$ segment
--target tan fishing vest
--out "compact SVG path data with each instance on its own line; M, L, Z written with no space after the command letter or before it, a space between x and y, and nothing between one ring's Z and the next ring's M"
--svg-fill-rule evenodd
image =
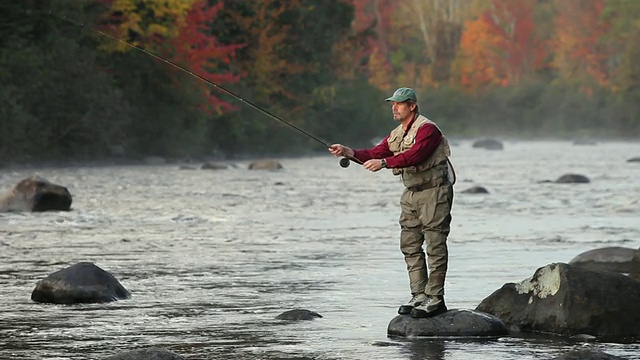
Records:
M450 146L447 139L443 135L440 143L431 156L421 163L415 166L392 169L394 175L401 175L404 185L411 190L419 190L439 186L448 181L448 158L451 154ZM436 124L422 115L418 115L405 135L401 124L391 132L388 138L388 145L390 150L396 155L404 152L408 150L414 145L417 132L420 127L426 124L432 124L437 127Z

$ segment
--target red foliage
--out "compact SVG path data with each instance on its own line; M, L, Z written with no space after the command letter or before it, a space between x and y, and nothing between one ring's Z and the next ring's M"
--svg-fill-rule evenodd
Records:
M188 13L178 36L173 38L170 42L175 52L174 57L177 62L183 63L186 68L217 85L233 83L239 80L240 76L230 71L228 66L231 62L236 50L245 46L241 44L233 44L229 45L221 44L213 34L209 34L209 23L213 21L224 6L223 1L209 8L206 1L198 1ZM221 99L211 91L211 86L206 87L208 101L213 111L220 114L236 109L231 104Z

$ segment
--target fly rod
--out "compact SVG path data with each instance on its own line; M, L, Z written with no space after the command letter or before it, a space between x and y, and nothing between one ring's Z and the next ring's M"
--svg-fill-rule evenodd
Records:
M128 46L152 57L184 72L242 102L257 110L267 116L289 126L294 129L328 148L330 144L324 141L290 122L289 122L233 92L230 90L208 79L203 76L188 69L170 60L147 50L140 46L131 43L125 40L109 34L95 28L89 29L105 37L122 43ZM348 167L351 161L361 165L364 163L354 157L345 155L340 161L340 166L344 168ZM75 26L84 28L84 23L78 23L71 20L64 16L54 15L50 9L49 15L57 17Z

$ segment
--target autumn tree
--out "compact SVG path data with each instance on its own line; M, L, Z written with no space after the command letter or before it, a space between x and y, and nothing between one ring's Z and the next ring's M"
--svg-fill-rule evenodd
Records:
M609 22L602 19L602 13L605 4L605 0L594 0L586 2L579 0L555 0L554 5L557 12L555 19L555 36L551 41L554 52L553 64L563 82L577 86L587 93L593 92L594 87L610 87L610 66L611 48L604 40L603 36L608 32L610 27Z
M524 0L520 1L502 0L492 0L489 9L483 12L476 20L467 22L461 38L460 50L457 62L458 73L462 86L472 91L488 85L504 86L517 84L526 77L531 76L539 69L543 67L547 53L543 43L537 36L534 18L534 10L537 0Z
M103 24L102 29L117 37L174 62L199 75L217 84L235 83L239 78L228 66L236 50L244 46L240 44L221 44L208 28L224 6L224 1L211 6L204 0L173 0L169 1L141 0L101 0L111 4L110 9ZM213 92L211 88L200 84L208 100L208 104L217 114L234 109L227 101L220 99L219 94ZM123 42L107 42L104 47L112 51L128 51L132 49Z
M616 0L610 0L605 3L605 8L603 9L602 20L606 23L611 24L610 31L600 40L606 42L611 47L612 53L608 63L613 65L611 72L612 80L611 85L614 92L632 95L638 102L640 99L640 40L640 20L640 2L636 1Z

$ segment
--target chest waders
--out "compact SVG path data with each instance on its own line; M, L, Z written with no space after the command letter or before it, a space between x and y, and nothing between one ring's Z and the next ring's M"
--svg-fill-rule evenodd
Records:
M408 271L411 293L415 296L423 293L427 296L443 296L448 260L447 238L450 231L451 209L454 196L449 162L450 150L448 140L443 136L440 143L432 155L422 163L412 167L392 169L394 174L401 176L405 188L400 199L401 213L399 221L401 227L400 246ZM392 131L388 140L390 150L396 155L409 150L415 143L415 138L419 128L427 124L438 125L419 114L409 129L405 132L401 125ZM425 251L422 247L426 241Z

